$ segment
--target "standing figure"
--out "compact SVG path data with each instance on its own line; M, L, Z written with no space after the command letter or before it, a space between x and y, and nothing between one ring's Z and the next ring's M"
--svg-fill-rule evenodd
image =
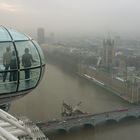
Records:
M22 57L22 65L24 66L25 70L25 79L29 79L30 77L30 69L32 65L32 62L36 62L33 58L31 54L29 53L29 49L27 48L25 48L25 52Z
M17 60L15 51L12 51L12 55L10 65L10 71L11 69L10 74L10 81L17 81Z
M5 68L5 71L3 75L3 82L5 82L7 75L8 72L7 72L9 69L11 60L11 56L12 56L10 47L8 47L7 46L6 51L3 55L3 64ZM10 79L9 80L10 82Z

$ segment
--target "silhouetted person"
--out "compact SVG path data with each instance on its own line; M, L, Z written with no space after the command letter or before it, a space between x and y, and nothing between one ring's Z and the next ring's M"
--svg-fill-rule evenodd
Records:
M5 68L5 71L3 75L3 82L5 82L7 76L7 72L10 66L11 58L11 54L12 56L10 47L8 47L7 46L6 51L3 55L3 64ZM10 79L9 78L9 80L10 80Z
M24 66L25 70L25 79L29 79L30 77L30 69L32 65L32 62L36 62L33 58L31 54L29 53L29 49L27 48L25 48L25 53L22 57L22 65Z
M15 51L12 51L12 54L10 64L10 71L11 69L10 74L10 81L17 81L17 60Z

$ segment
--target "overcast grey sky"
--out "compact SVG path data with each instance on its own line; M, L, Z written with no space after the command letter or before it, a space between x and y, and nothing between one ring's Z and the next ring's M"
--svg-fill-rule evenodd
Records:
M58 32L86 32L84 33L93 32L135 32L139 33L140 29L139 30L140 22L140 0L0 0L0 18L1 24L14 27L23 30L34 30L38 27L44 27L47 31Z

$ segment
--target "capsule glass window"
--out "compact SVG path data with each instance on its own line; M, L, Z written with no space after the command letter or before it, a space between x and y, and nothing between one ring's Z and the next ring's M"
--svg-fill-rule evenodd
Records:
M15 92L17 88L18 73L17 72L17 60L16 53L14 48L13 43L7 42L9 43L4 42L6 43L0 43L0 49L1 47L0 56L0 94L5 93Z
M4 28L0 27L0 41L4 42L5 41L11 41L11 39L8 33Z

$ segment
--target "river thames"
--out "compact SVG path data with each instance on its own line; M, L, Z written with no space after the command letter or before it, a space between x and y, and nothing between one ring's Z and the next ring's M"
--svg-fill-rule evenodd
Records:
M17 116L26 116L35 122L52 120L61 117L61 110L62 102L65 101L72 105L76 105L80 101L82 101L82 106L80 106L80 109L86 112L96 113L113 110L120 108L126 108L135 106L131 105L115 95L108 91L107 91L100 87L95 85L92 83L74 74L69 73L55 65L51 64L47 64L46 71L44 77L39 86L33 92L26 96L12 103L10 110L10 113ZM140 131L140 119L135 120L129 120L122 122L114 124L104 124L88 130L84 129L72 132L62 135L54 135L50 136L50 140L104 140L125 140L123 139L130 140L139 140L140 136L139 129Z

